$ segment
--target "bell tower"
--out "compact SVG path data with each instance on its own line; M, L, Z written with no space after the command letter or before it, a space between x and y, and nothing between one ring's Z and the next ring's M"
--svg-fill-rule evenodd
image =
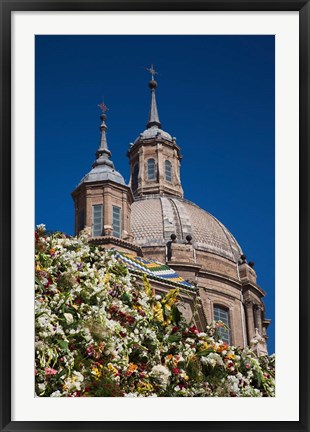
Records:
M145 131L140 134L134 143L130 144L128 155L130 163L130 183L131 189L135 198L147 195L169 195L183 198L183 191L180 179L180 162L182 157L175 138L163 130L159 118L156 100L156 89L158 85L154 78L157 73L152 65L148 70L152 76L149 82L149 87L151 91L151 98L149 116Z
M108 248L117 245L119 250L130 251L139 254L140 248L132 244L133 237L131 233L131 205L133 201L133 196L130 187L126 185L123 176L114 168L114 164L111 159L111 153L108 147L106 134L107 130L106 119L107 106L102 102L99 106L101 110L100 141L99 146L96 152L96 158L89 173L85 175L78 185L72 193L75 209L75 233L76 235L87 226L91 229L91 241L100 244L107 245Z

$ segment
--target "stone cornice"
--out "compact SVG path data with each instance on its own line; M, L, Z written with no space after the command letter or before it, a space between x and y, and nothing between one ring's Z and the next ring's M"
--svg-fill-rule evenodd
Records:
M249 281L242 281L242 288L247 290L251 292L251 291L257 294L262 297L265 297L266 295L266 293L261 287L254 283Z
M211 272L207 270L203 269L202 268L199 272L198 277L206 278L208 277L214 280L217 280L221 282L226 282L228 281L235 285L238 289L241 289L242 285L242 282L239 280L220 273L215 272Z
M111 180L104 180L102 181L98 181L82 183L77 186L73 191L71 194L72 197L76 196L81 191L90 187L107 186L110 184L117 189L121 191L125 191L128 192L132 203L134 199L131 189L128 185L122 185L118 183Z

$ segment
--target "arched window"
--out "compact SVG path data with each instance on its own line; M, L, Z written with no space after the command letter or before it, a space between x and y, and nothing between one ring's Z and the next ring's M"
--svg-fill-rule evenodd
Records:
M222 306L216 305L214 305L214 320L217 321L222 321L225 325L225 327L219 327L218 330L219 337L225 342L229 344L231 343L230 323L229 322L229 313L228 309Z
M165 176L167 181L172 182L172 166L170 161L169 160L165 160Z
M153 159L148 159L147 164L147 176L148 180L155 180L155 160Z
M133 169L132 178L132 190L136 190L138 186L138 180L139 168L139 164L140 163L136 162Z

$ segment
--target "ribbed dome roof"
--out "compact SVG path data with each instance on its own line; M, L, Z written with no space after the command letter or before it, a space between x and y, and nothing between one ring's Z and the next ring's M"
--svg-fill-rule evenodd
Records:
M152 126L141 133L134 142L134 144L141 140L154 139L154 138L167 140L172 142L173 140L172 136L167 132L161 129L156 126Z
M192 243L195 248L201 250L211 252L237 262L242 254L241 248L235 239L222 223L221 223L213 216L189 201L183 199L171 197L154 196L149 198L145 197L136 201L132 205L132 231L135 238L135 242L140 246L154 246L165 245L170 239L171 234L176 234L178 241L185 241L187 235L192 235Z

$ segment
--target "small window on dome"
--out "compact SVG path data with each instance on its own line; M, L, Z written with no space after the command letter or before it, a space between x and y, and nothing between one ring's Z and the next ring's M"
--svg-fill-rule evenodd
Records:
M217 321L221 321L223 322L225 326L221 327L218 328L218 333L220 338L225 342L229 344L231 343L231 338L229 322L229 313L227 308L218 305L214 305L214 320Z
M155 160L153 159L148 159L147 164L147 176L148 180L155 180Z
M139 168L139 164L140 163L136 162L133 169L132 180L132 190L136 190L138 186L138 182Z
M168 160L166 160L165 163L165 176L167 181L172 182L172 166L170 161Z

